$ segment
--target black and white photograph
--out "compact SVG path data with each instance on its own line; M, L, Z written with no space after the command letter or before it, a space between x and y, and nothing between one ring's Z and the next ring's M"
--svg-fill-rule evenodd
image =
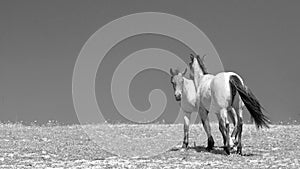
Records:
M300 1L266 0L225 1L181 0L126 0L0 0L0 169L176 169L233 169L296 169L300 168L300 80L299 76L300 58Z

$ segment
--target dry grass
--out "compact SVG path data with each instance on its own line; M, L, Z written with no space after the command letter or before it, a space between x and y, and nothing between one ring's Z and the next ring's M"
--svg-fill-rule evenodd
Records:
M0 168L241 168L245 169L249 168L300 168L300 125L272 125L270 129L257 131L253 125L244 125L243 138L243 150L244 156L240 156L236 154L226 156L220 146L222 146L222 139L216 124L212 124L213 135L216 142L216 148L211 152L205 152L206 140L206 136L201 126L197 125L191 126L190 143L190 149L186 151L180 151L173 146L174 140L168 140L167 137L178 138L183 137L182 125L112 125L108 128L102 125L68 126L25 126L17 124L0 124ZM161 141L141 143L135 138L147 138L164 134L166 137L157 137ZM102 142L97 144L85 133L83 129L96 132ZM119 154L133 156L133 153L142 155L134 158L118 157L102 149L112 150ZM141 156L162 150L170 145L170 150L148 158L144 158ZM121 135L126 135L128 140L122 140L117 138ZM162 133L167 130L167 133Z

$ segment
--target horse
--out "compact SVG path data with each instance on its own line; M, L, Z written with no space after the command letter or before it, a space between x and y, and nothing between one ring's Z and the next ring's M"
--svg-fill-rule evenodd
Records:
M223 137L224 150L229 156L230 152L230 148L233 136L237 145L237 153L242 155L242 145L241 141L243 124L243 119L242 115L244 106L247 108L258 129L264 127L269 128L270 120L262 111L264 109L258 100L249 88L244 83L241 77L237 73L231 72L222 72L215 75L209 74L203 62L204 57L201 59L199 55L195 56L191 55L192 62L189 64L192 74L190 76L194 78L194 82L196 89L197 105L199 105L199 110L205 110L198 114L200 114L202 122L208 137L212 139L207 113L215 113L219 122L219 129ZM228 115L234 124L234 129L230 138L229 121Z
M185 77L184 77L187 71L187 67L183 72L181 72L177 69L176 68L174 72L170 67L171 82L173 86L175 99L180 102L180 105L181 109L184 113L184 137L182 147L183 149L187 149L188 147L189 133L189 129L191 113L193 112L197 112L198 108L196 96L196 89L194 83L194 81Z
M205 131L208 138L208 143L207 150L209 151L213 149L214 145L214 140L211 134L211 127L210 127L208 115L211 104L211 91L210 84L212 80L215 76L211 74L207 71L207 69L202 61L204 59L205 55L203 57L200 61L199 56L194 56L192 53L190 56L191 61L189 65L191 71L190 78L194 80L194 82L196 89L199 107L199 114ZM228 113L235 127L229 142L230 147L236 146L237 142L235 138L234 143L232 138L237 129L237 118L236 114L231 114L234 112L229 111ZM223 138L223 142L225 145L226 141L226 137L224 134L224 129L219 124L219 129L222 134Z

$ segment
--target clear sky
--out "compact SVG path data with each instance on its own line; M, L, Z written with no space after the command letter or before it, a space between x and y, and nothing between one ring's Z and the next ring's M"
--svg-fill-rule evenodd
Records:
M106 1L72 0L66 1L54 0L42 1L38 0L16 1L0 1L0 121L31 121L36 120L42 123L53 119L65 124L77 123L77 117L73 107L72 98L72 74L76 59L82 47L89 37L102 26L113 20L126 15L139 12L161 12L173 14L188 20L200 28L212 42L219 54L225 69L229 71L234 71L241 75L246 83L252 90L267 110L271 119L275 121L285 121L300 120L300 114L298 109L300 92L300 81L298 77L300 34L299 7L300 1L278 1L274 0L258 1L188 1L160 0L145 1L141 0L133 1ZM108 93L113 68L119 64L123 57L140 49L154 47L165 49L183 57L187 62L190 49L170 38L154 35L142 35L125 39L114 47L107 55L103 61L101 69L106 66L105 73L98 73L96 80L96 94L99 106L102 106L105 117L109 120L123 120L117 112ZM173 90L170 84L169 75L159 70L149 70L138 74L131 84L130 93L133 105L140 110L146 110L150 106L148 102L148 94L152 89L161 88L169 98L165 112L158 120L171 119L178 108L178 105L173 97ZM212 68L208 67L213 73Z

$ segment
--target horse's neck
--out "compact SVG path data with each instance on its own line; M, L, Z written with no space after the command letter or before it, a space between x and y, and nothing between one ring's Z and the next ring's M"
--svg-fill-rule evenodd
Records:
M201 81L204 75L204 74L201 69L200 67L198 68L194 68L194 82L196 87L198 87L200 85L200 81Z
M187 98L187 101L192 102L194 102L196 99L196 88L194 84L194 81L186 78L184 78L183 91L183 96L184 94L183 98L184 96L186 100Z
M183 84L184 82L183 87L184 89L190 92L192 92L192 91L195 87L193 80L189 79L184 77L184 81Z

